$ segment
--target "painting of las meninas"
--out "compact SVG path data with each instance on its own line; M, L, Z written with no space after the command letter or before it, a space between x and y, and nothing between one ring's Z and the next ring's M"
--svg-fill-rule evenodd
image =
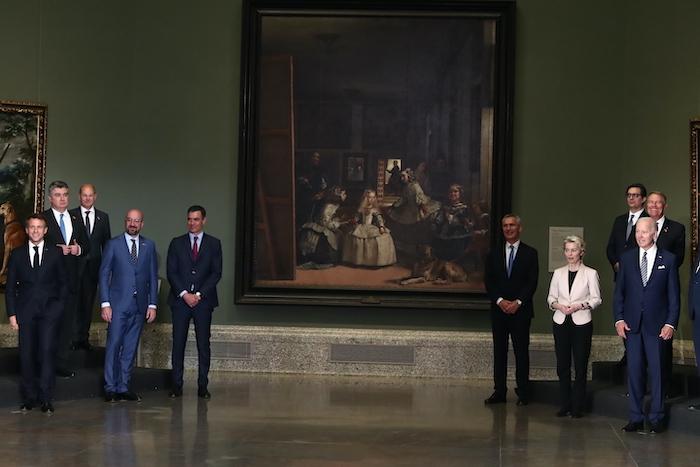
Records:
M25 242L26 238L23 226L24 220L28 215L39 210L42 204L45 163L46 107L35 104L0 101L0 215L2 219L2 268L0 272L0 287L4 288L7 279L6 274L7 264L11 250Z
M245 16L243 100L239 184L239 250L236 300L240 303L298 303L450 308L484 308L486 303L483 279L483 258L496 238L494 226L510 204L513 25L514 3L428 2L396 2L388 12L372 2L354 2L351 10L346 2L295 2L289 7L267 0L250 0Z

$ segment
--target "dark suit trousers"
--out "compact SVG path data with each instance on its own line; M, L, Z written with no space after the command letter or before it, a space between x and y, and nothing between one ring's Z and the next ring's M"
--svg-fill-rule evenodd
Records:
M561 403L562 409L569 410L575 413L581 413L585 407L588 360L590 355L593 327L591 322L581 325L575 325L569 314L562 325L553 323L553 332L555 343L555 349L557 361L557 372L559 379ZM571 366L572 354L574 363L575 377L572 392L571 377Z
M79 288L77 298L78 302L77 306L76 321L76 332L74 340L78 342L89 342L89 333L91 324L98 281L98 277L97 272L93 274L89 265L84 270L79 280Z
M198 386L205 388L208 384L208 376L210 365L210 331L213 309L200 303L192 309L180 299L171 307L172 313L173 346L172 350L173 384L175 388L183 388L184 356L190 321L194 321L195 332L198 354Z
M516 362L516 381L517 387L516 392L520 398L527 399L529 387L529 350L530 328L531 319L529 315L519 312L514 315L508 315L499 310L492 309L491 314L493 341L494 363L494 391L500 396L505 396L507 389L506 381L507 377L508 341L511 338Z
M75 332L76 309L78 302L78 297L76 291L69 290L65 302L65 306L62 315L57 337L56 362L57 367L62 369L69 370L70 364L70 349L73 337Z
M663 375L663 365L666 343L655 333L645 333L643 328L637 334L627 333L627 360L629 399L629 421L639 422L644 420L643 402L646 389L646 375L648 371L651 400L649 411L649 422L654 423L662 422L664 415L664 387L662 379Z
M21 374L21 396L26 403L32 401L47 402L52 402L55 380L55 355L57 342L56 338L62 311L61 307L56 303L41 310L23 310L28 317L18 318L19 328L19 343Z
M700 316L696 316L692 321L693 330L694 350L695 348L696 362L699 375L700 373Z

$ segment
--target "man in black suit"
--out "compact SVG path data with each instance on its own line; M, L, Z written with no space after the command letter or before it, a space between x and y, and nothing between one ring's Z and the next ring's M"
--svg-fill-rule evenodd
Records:
M82 255L79 262L78 275L76 330L71 349L75 350L80 349L91 350L92 347L89 342L89 335L98 280L99 270L102 258L102 251L106 243L111 237L109 218L107 213L95 208L94 204L97 198L97 193L93 184L83 184L79 189L80 206L69 211L71 218L77 218L81 220L90 244L88 255Z
M168 301L172 314L173 346L172 350L173 386L169 397L174 398L182 395L185 348L190 321L194 321L198 353L198 397L205 399L211 398L208 388L208 375L210 364L210 329L213 309L218 305L217 285L222 275L222 255L221 244L219 240L203 231L206 220L206 210L201 206L196 205L188 208L187 215L188 233L172 239L167 253L167 277L171 288Z
M25 229L29 239L27 243L13 250L8 263L8 276L5 298L7 311L11 327L19 333L19 345L21 369L21 395L23 400L20 410L24 412L32 409L36 403L40 403L42 412L52 414L54 410L52 403L55 375L55 352L57 331L63 312L67 293L65 268L61 250L44 239L47 231L45 218L40 214L33 214L27 220Z
M693 328L693 336L696 361L698 372L700 375L700 255L698 255L690 273L690 277L688 293L688 305L689 313ZM688 406L690 410L700 411L700 403L696 403Z
M513 214L507 214L502 219L501 225L505 241L490 252L485 263L485 284L491 303L491 318L493 338L494 366L494 393L484 401L486 405L506 402L506 392L508 338L511 338L516 361L517 405L527 405L529 400L529 351L530 325L533 315L533 296L536 291L539 271L537 251L519 240L522 229L520 218Z
M664 355L667 347L664 342L671 338L678 323L680 306L678 270L674 254L655 245L656 223L650 218L639 220L635 233L638 247L624 253L620 259L620 267L615 289L613 307L617 334L627 341L628 359L629 422L621 429L626 432L642 431L644 427L644 396L648 374L651 393L648 415L651 433L659 433L665 429L663 369Z
M642 183L635 183L628 186L626 190L626 200L628 207L628 212L615 218L610 235L606 251L608 260L613 268L614 276L616 279L619 268L619 261L622 254L628 250L637 247L635 236L635 230L637 221L641 218L649 216L643 208L647 199L647 189ZM622 340L625 346L625 351L619 363L622 366L626 365L626 340Z
M648 194L646 205L646 210L650 217L656 222L657 228L656 244L659 249L665 250L674 254L676 258L676 267L679 269L684 260L685 246L685 228L683 224L670 219L665 216L665 209L667 205L667 197L663 192L653 191ZM665 393L670 396L673 396L672 380L673 358L673 339L671 336L666 342L666 349L664 353L663 370L663 378L665 386Z
M640 218L649 216L644 210L644 204L647 199L647 189L642 183L636 183L628 186L626 192L626 199L628 207L628 212L615 218L610 235L606 251L608 259L616 276L619 268L619 259L623 252L628 250L637 246L635 238L635 229L636 223Z
M68 211L69 195L69 187L64 181L53 181L49 186L49 199L51 208L43 212L47 227L46 242L50 245L59 247L63 255L68 293L58 335L58 342L56 350L56 375L62 377L75 377L75 372L69 368L70 349L75 326L77 301L78 281L79 257L87 255L89 251L89 242L83 225L79 218Z

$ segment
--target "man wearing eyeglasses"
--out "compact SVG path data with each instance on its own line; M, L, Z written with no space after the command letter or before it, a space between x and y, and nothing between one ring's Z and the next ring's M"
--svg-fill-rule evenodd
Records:
M616 276L619 269L619 260L622 253L637 246L635 238L635 227L638 220L643 217L647 217L648 215L644 208L647 197L647 189L642 183L635 183L628 186L626 192L626 200L628 207L628 212L615 218L607 246L607 257L611 265Z

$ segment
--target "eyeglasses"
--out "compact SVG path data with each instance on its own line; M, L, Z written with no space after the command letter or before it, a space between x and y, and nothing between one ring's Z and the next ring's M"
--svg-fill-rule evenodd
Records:
M626 196L628 198L635 198L642 197L642 194L638 193L627 193Z

